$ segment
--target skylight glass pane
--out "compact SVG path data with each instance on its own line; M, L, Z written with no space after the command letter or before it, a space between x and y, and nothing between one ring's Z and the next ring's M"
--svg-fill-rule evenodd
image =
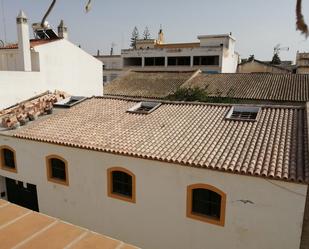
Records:
M127 110L127 112L139 114L148 114L152 112L156 109L162 104L158 102L140 102L131 108Z
M252 121L256 121L260 109L259 107L245 106L233 106L227 115L227 119L235 120Z

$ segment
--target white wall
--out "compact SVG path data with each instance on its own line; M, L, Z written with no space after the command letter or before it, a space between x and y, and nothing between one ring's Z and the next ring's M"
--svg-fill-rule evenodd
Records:
M18 102L28 99L34 96L44 92L48 89L44 82L42 73L38 72L33 72L11 71L0 71L0 110L4 109L17 103Z
M18 49L0 49L0 71L20 71L18 68ZM39 71L40 69L38 54L38 53L32 50L31 53L31 59L32 71Z
M184 48L176 49L178 48L168 49L141 49L131 50L133 49L122 50L121 56L123 61L124 58L137 57L141 58L148 57L161 57L194 56L219 56L219 65L217 66L175 66L147 66L143 67L139 66L130 67L124 66L125 69L130 69L160 70L164 71L169 70L188 70L201 69L207 71L217 71L221 73L235 73L237 69L238 59L238 55L235 51L235 41L231 39L227 38L206 38L201 40L201 47L195 48ZM224 47L220 47L220 43L224 43ZM122 62L123 66L125 64Z
M0 145L9 145L16 150L17 165L18 173L16 174L0 170L0 175L6 176L37 185L40 211L48 214L128 242L147 249L189 249L202 249L206 248L217 249L295 249L299 247L302 223L307 186L303 185L263 179L183 166L104 153L77 149L2 136L0 136ZM187 218L186 213L186 186L196 183L206 183L214 186L227 194L225 227L210 224ZM107 177L106 170L113 166L119 166L127 168L136 175L136 204L130 203L107 197ZM64 157L69 163L69 186L58 185L47 181L46 172L45 155L56 154ZM245 204L239 200L250 200L254 204Z
M102 75L102 63L72 43L64 39L54 42L52 42L35 47L35 51L39 52L39 55L41 70L44 76L44 80L47 85L49 90L62 90L74 95L81 95L86 96L101 95L103 94Z
M199 38L201 45L201 47L214 46L220 46L218 45L222 44L226 47L230 46L229 45L229 40L230 40L229 36L219 37L206 37L201 36L197 37Z
M40 72L5 71L0 71L0 109L10 106L48 90L52 91L57 90L61 90L73 95L80 95L89 97L95 95L99 96L103 94L102 73L102 63L73 44L64 39L35 47L35 51L32 52L32 64L33 70L37 70ZM8 70L16 69L15 60L11 59L12 61L11 66L5 68ZM12 58L16 57L16 53L11 51ZM3 51L2 55L7 56Z
M235 73L237 70L237 68L239 56L237 53L231 53L231 51L230 50L226 50L223 55L224 57L222 61L222 73Z
M16 49L0 49L0 70L3 71L17 71L18 65L17 66L18 56L18 50Z

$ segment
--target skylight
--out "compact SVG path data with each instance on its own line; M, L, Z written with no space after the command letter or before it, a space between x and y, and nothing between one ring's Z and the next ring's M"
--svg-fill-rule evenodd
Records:
M140 102L131 108L126 111L132 113L144 114L148 114L152 112L156 109L162 104L158 102Z
M87 97L79 96L73 96L69 97L60 101L56 102L54 105L54 107L67 108L69 108L85 100L86 98Z
M233 106L228 113L226 117L228 119L232 120L251 121L256 121L257 119L258 114L260 110L260 107L244 106Z

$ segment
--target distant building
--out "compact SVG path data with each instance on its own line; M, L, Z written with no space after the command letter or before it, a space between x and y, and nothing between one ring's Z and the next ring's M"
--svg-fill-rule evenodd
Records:
M126 72L124 71L123 70L121 60L121 55L98 55L94 57L103 62L103 84L109 83L124 73Z
M199 42L189 43L177 43L173 44L169 43L157 42L157 40L137 40L136 49L123 49L121 53L122 57L122 64L124 69L139 69L141 68L151 70L173 70L178 71L200 69L207 72L225 73L230 72L236 72L238 60L238 55L235 51L235 47L236 39L229 34L225 34L221 35L208 35L198 36Z
M136 44L136 48L128 49L121 49L121 55L117 55L117 59L113 56L95 56L105 64L110 64L110 60L115 63L115 67L111 68L118 70L118 72L112 74L120 76L122 73L118 69L120 64L122 70L126 71L131 69L136 70L169 71L190 71L200 69L206 72L213 73L236 73L239 56L235 49L236 40L231 34L211 35L206 35L198 36L199 42L187 43L164 43L164 35L162 30L159 30L158 39L137 40ZM112 70L108 66L104 72ZM104 81L108 82L110 80L106 77Z
M297 52L296 59L297 73L300 74L308 74L309 72L309 53L305 52Z
M194 72L177 72L159 71L155 72L151 71L130 71L107 85L104 89L104 95L109 96L118 96L140 98L156 98L165 99L176 92L180 89L193 89L198 88L203 91L210 101L227 101L231 100L244 103L272 103L290 105L290 104L303 105L309 101L309 75L304 75L276 73L239 73L209 74L198 71Z
M102 63L66 39L67 37L67 29L62 21L58 28L59 36L48 39L40 39L38 38L30 40L28 22L26 15L22 11L16 19L17 25L18 43L4 46L0 50L0 109L4 108L43 92L47 90L53 91L57 89L61 89L74 95L92 96L93 95L102 95L103 90L102 83Z
M239 64L237 70L238 73L281 73L285 74L294 72L292 70L292 68L291 63L289 66L289 68L286 64L280 65L276 65L272 64L269 62L262 61L254 59L250 60L246 60L246 61Z

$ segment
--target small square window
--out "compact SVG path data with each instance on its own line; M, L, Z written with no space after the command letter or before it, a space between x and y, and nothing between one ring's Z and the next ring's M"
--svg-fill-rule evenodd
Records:
M132 196L132 177L128 174L124 172L118 171L113 171L112 174L112 181L113 183L112 192L118 194L131 198Z
M131 202L134 203L136 202L135 191L135 175L131 172L123 168L117 167L112 168L108 169L107 173L108 185L108 196L111 197L125 201Z
M68 185L68 175L67 164L66 160L63 159L57 156L50 156L46 158L47 164L47 174L48 180L52 182L61 184L66 185Z
M17 171L16 166L15 155L15 151L12 149L6 146L2 146L1 148L0 146L0 165L2 169L14 172L16 173Z
M217 225L224 226L225 222L226 194L218 189L210 185L204 184L195 184L187 187L187 217L197 220Z
M81 96L72 96L70 97L69 97L65 99L59 101L54 104L54 107L63 108L69 108L82 102L88 98Z
M61 160L53 158L49 160L51 160L51 177L54 178L61 180L66 181L65 163Z
M6 167L10 168L15 169L15 165L14 152L8 149L3 149L4 165Z
M204 215L215 219L220 219L221 200L221 196L218 194L210 190L206 189L193 189L192 192L192 212L198 214Z

